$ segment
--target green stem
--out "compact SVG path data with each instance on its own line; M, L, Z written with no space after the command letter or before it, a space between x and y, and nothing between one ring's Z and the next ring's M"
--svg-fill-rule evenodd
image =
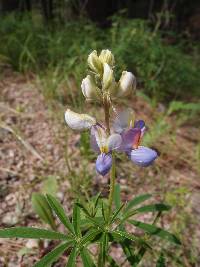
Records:
M112 152L112 166L110 174L110 190L108 203L109 213L109 217L110 217L112 210L112 206L114 195L115 184L116 174L115 156L114 152Z
M112 206L114 194L115 182L116 173L115 158L114 152L112 152L112 165L110 175L110 186L108 204L108 213L109 217L110 217L112 210ZM107 132L108 135L110 135L110 100L109 100L107 95L104 95L103 104L104 105L105 121Z
M105 122L107 133L109 136L110 134L110 104L107 98L107 95L105 95L103 101L104 110Z

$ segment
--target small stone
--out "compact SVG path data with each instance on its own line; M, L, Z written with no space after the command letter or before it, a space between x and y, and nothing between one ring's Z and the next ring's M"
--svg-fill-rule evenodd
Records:
M3 224L9 225L10 226L15 225L18 221L18 216L16 216L15 212L8 212L3 218L2 220Z
M38 244L37 240L31 239L27 241L26 246L26 247L30 249L35 248L39 247L38 246Z

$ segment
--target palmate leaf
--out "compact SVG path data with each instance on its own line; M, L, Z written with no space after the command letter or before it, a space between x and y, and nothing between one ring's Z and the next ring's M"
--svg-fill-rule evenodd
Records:
M161 252L156 264L156 267L165 267L166 266L165 263L165 258L163 253Z
M56 228L56 227L52 211L50 206L44 195L39 193L33 193L32 196L32 200L31 198L33 208L35 212L39 215L40 219L44 221L46 223L50 225L53 230L57 229Z
M80 252L81 257L83 264L84 267L96 267L94 263L92 258L91 258L90 254L87 249L88 248L82 248Z
M105 265L106 260L106 256L108 249L108 237L107 233L104 232L102 235L101 241L100 244L100 251L98 259L98 267L104 267Z
M86 207L82 204L81 203L77 203L74 205L76 205L80 208L81 208L84 213L86 214L84 215L91 216L89 212Z
M134 210L131 211L124 214L124 218L123 218L122 222L129 218L130 217L138 213L154 212L158 212L167 211L171 209L171 206L163 204L164 203L157 203L155 204L154 204L143 206Z
M39 261L35 264L34 263L33 267L49 267L50 265L51 264L57 260L58 260L58 259L64 252L72 243L72 241L68 241L70 242L66 242L62 244L61 244L47 254Z
M81 240L79 244L80 247L84 246L87 242L91 242L93 240L100 234L101 234L101 230L96 229L92 229L86 233L81 239Z
M99 200L100 198L101 192L99 192L94 198L94 208L96 209L98 205Z
M117 217L123 208L125 204L122 204L115 212L112 217L111 219L111 223L114 222L114 221Z
M89 217L88 215L87 219L89 219L87 220L91 222L93 226L100 227L98 228L102 229L103 232L104 228L104 218L102 217L95 217L97 218Z
M51 207L54 211L56 215L57 215L59 219L68 230L73 234L74 232L73 226L70 222L68 218L65 213L64 209L63 208L57 199L51 195L47 194L47 196L46 196L49 203Z
M121 236L122 238L127 239L134 242L147 248L151 249L150 245L144 240L141 238L139 238L135 236L124 231L115 230L115 231L110 232L115 235Z
M147 249L147 247L142 246L137 253L136 255L134 249L134 248L131 243L130 240L126 239L127 240L123 240L123 242L120 242L121 248L122 246L123 251L126 256L127 261L129 262L131 267L136 267L139 263L143 257Z
M157 204L148 205L141 207L135 210L137 214L138 213L150 212L154 212L169 211L171 208L171 206L163 204L164 203L155 203Z
M78 203L75 203L73 209L72 220L74 231L77 236L81 237L80 220L81 222L80 211L80 207L76 204Z
M78 252L77 254L77 250L76 245L74 248L73 246L71 253L70 253L68 261L66 267L75 267L76 265L76 259Z
M164 230L161 228L157 227L154 225L147 224L139 221L133 220L129 220L128 222L141 229L142 229L152 235L155 235L163 239L165 239L169 241L178 245L182 244L181 243L178 238L174 235L165 230Z
M66 235L59 232L52 231L44 229L28 227L10 227L12 228L8 228L0 229L0 238L21 238L38 239L42 239L61 240L66 240L67 238L67 236Z
M138 196L133 199L134 200L129 201L125 209L125 213L126 212L132 208L133 207L147 200L153 196L150 194L144 194L139 196Z

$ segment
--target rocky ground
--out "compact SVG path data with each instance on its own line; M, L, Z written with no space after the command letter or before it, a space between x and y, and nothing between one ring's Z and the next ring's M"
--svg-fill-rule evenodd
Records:
M86 184L84 190L89 186L95 189L88 190L92 194L100 188L106 195L108 178L102 179L94 173L94 157L91 156L92 163L88 164L90 156L84 157L87 152L84 142L80 143L80 134L74 134L64 126L63 113L64 107L57 102L49 106L42 94L40 88L33 78L7 72L0 81L0 216L0 227L7 227L17 225L40 226L42 224L35 214L31 206L31 193L44 190L44 180L50 177L57 181L58 190L56 194L64 204L66 209L70 211L70 203L75 195L74 188L79 191L78 184L83 177ZM160 151L160 156L155 166L145 169L136 168L129 162L122 163L121 159L118 159L118 181L121 185L124 200L128 200L138 193L152 192L155 200L162 200L174 206L173 210L161 220L162 225L176 232L182 239L183 247L177 251L177 257L182 257L186 267L200 265L197 259L200 258L200 233L199 229L200 211L200 189L199 164L197 154L197 145L200 141L199 128L194 126L192 122L183 124L179 127L176 126L176 116L167 117L160 120L165 120L165 125L160 122L160 127L171 126L157 136L153 137L153 146ZM54 244L46 242L42 244L32 240L0 240L0 266L19 267L29 266L47 252ZM163 106L155 110L141 98L136 97L134 107L140 117L145 119L149 125L154 124L154 119L163 114ZM84 177L78 175L77 182L71 179L71 169L79 169L81 164L79 161L80 157L89 174L89 178ZM121 248L114 247L111 253L120 260L121 254ZM67 255L66 254L56 266L63 266ZM168 266L179 266L169 260ZM154 266L147 261L143 266ZM82 156L78 150L83 146ZM95 178L90 179L91 174L95 174ZM161 130L157 128L156 133ZM141 218L147 220L150 218Z

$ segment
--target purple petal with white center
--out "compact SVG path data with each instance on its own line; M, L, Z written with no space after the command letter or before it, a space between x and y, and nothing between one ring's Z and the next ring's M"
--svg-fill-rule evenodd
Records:
M132 150L129 154L130 159L137 165L139 166L146 167L152 164L154 161L158 156L157 152L155 150L145 147L141 146L137 148L139 149Z
M107 154L103 153L101 154L97 157L96 164L96 168L97 172L103 176L104 176L108 173L111 168L112 164L112 158L111 154Z
M121 146L119 147L118 151L126 152L130 152L131 149L132 151L133 145L134 145L139 142L138 141L139 139L141 134L141 130L137 128L132 128L130 129L125 131L121 134L122 140Z

